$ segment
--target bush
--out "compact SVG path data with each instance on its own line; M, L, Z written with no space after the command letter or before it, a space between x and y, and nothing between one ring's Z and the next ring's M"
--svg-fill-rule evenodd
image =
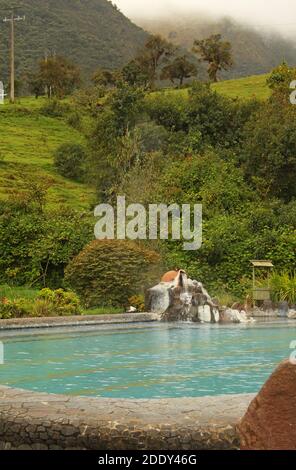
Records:
M74 293L70 291L66 291L62 289L52 290L47 288L40 291L36 300L34 307L34 312L42 315L39 315L43 317L44 311L46 315L64 316L77 315L81 314L80 304L80 300L78 296Z
M69 143L70 144L62 144L56 151L54 155L54 164L56 169L61 176L68 178L80 181L83 179L84 169L84 165L86 154L84 149L82 145Z
M130 306L136 308L137 312L144 312L145 310L145 300L143 295L134 295L128 299Z
M129 298L145 288L159 278L159 273L154 272L157 268L159 260L159 255L155 252L146 249L134 242L129 241L97 240L92 242L75 258L71 261L66 270L65 275L65 281L78 293L85 303L87 307L104 306L127 306Z
M296 272L291 273L287 272L282 272L280 273L274 272L271 277L271 285L273 300L278 302L281 301L287 301L291 305L296 304Z
M70 109L69 105L63 103L56 99L53 99L49 100L41 107L40 112L43 115L50 117L63 117L68 113Z
M81 121L81 117L79 113L77 112L73 112L68 116L67 123L72 127L77 130L81 130L82 123Z
M55 288L62 286L64 269L72 258L78 254L81 250L92 238L93 223L88 216L68 209L61 209L42 213L34 211L29 207L19 208L7 203L0 207L0 284L7 284L16 286L23 285L33 285L38 288L45 286Z
M24 299L20 299L12 300L5 298L3 298L0 303L0 319L19 318L29 316L29 302Z

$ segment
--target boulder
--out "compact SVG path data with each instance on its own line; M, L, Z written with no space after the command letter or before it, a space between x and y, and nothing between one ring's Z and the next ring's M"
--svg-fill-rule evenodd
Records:
M239 425L239 431L242 450L296 450L296 366L289 361L283 361L273 373L255 398L251 403L245 415Z
M195 280L190 279L182 269L178 271L170 271L163 276L159 284L147 290L145 303L147 311L159 314L163 321L185 321L198 322L215 323L219 322L219 311L218 307L202 284Z
M221 316L221 320L224 322L235 323L247 323L255 321L253 318L249 318L244 310L237 310L230 308L226 308L223 312Z
M290 310L289 310L288 314L288 318L291 319L296 319L296 310L292 310L294 309Z

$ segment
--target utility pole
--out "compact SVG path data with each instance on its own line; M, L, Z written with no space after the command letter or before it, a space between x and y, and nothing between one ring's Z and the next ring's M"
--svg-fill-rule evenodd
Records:
M2 20L6 23L7 22L11 23L10 24L10 102L14 104L15 98L15 21L23 21L25 20L25 16L15 16L14 11L15 10L12 10L10 19L6 17Z

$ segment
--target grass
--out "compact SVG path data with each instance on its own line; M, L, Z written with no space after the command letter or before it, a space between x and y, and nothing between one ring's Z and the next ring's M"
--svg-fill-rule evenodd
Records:
M50 187L48 194L48 206L66 205L79 209L88 209L93 199L93 191L85 185L61 177L55 170L53 163L53 153L61 143L83 143L83 136L77 131L69 126L64 119L48 117L41 114L40 110L46 99L23 98L14 105L6 104L0 107L0 124L1 128L0 139L0 200L20 191L25 180L36 179L46 182Z
M268 77L268 73L263 75L258 75L246 77L238 79L227 80L212 84L211 86L213 90L220 94L230 98L238 98L244 100L255 98L262 100L266 100L270 95L270 91L266 83ZM189 88L183 89L167 89L160 92L156 92L152 95L163 94L168 95L172 93L177 94L177 95L186 99L188 95Z
M270 90L267 85L266 81L268 77L268 74L264 75L258 75L246 77L238 79L222 81L212 85L212 88L221 94L228 97L233 98L247 99L256 98L260 100L265 100L269 98L270 94Z
M0 201L22 191L25 182L35 178L49 186L48 197L48 207L64 205L81 210L88 210L94 202L94 191L87 186L62 177L56 172L53 163L53 153L61 143L84 143L84 138L78 131L69 126L65 119L44 116L40 112L40 108L47 102L47 98L40 98L29 97L20 99L13 105L7 102L0 107ZM269 97L269 90L266 84L267 75L257 75L234 80L222 81L212 86L217 92L232 98L249 99L253 97L264 100ZM160 93L170 95L172 93L185 99L188 97L188 89L172 89L154 93L150 96L154 98Z
M123 309L118 307L99 307L95 308L86 310L83 311L83 315L95 315L114 314L119 314L123 313Z
M39 291L40 290L30 288L28 287L13 287L6 285L1 285L0 288L0 299L5 298L12 300L23 299L27 300L32 301L36 298Z

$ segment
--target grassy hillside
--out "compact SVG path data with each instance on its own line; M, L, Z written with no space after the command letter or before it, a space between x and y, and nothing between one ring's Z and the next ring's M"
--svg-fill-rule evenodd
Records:
M85 185L73 182L58 175L53 166L53 153L60 144L70 142L84 142L81 134L68 125L64 119L48 117L41 114L39 108L44 104L44 100L24 99L17 105L6 104L0 107L0 124L1 128L0 139L0 199L6 198L10 195L21 191L26 183L32 179L47 182L50 186L48 196L49 205L65 204L78 209L89 209L94 193Z
M164 19L156 20L137 20L138 24L153 33L160 33L176 44L180 45L191 52L194 40L206 38L212 34L221 34L223 38L230 41L232 45L234 62L232 69L221 74L221 78L234 78L265 73L272 69L284 60L292 65L296 65L296 50L295 43L291 40L286 40L277 33L269 34L253 29L228 18L217 20L207 17L203 14L198 15L194 14L190 16L185 13L183 17L171 15ZM205 65L201 64L204 71L206 70ZM199 75L203 78L202 71Z
M23 190L26 183L32 179L47 182L50 186L48 197L48 201L51 206L62 204L79 209L89 209L94 202L94 191L85 185L77 183L59 176L53 167L53 153L60 144L69 142L78 143L83 143L83 136L67 124L66 119L49 117L42 114L40 110L47 100L45 99L23 98L14 106L7 103L0 107L0 123L1 127L0 142L0 200ZM269 90L266 84L267 75L262 75L233 80L228 80L212 85L217 92L232 98L249 99L253 97L261 99L267 99L269 95ZM175 89L150 94L153 99L160 93L170 94L172 93L187 97L188 89L175 90Z
M231 98L235 98L248 99L252 98L263 99L267 99L270 95L270 90L266 84L268 73L263 75L258 75L236 79L222 81L212 85L212 88L216 90L217 92L222 94Z
M258 75L237 79L227 80L216 83L210 86L219 93L230 98L248 99L255 98L263 100L267 99L270 95L270 90L266 84L266 80L269 74L265 74L263 75ZM153 93L152 96L157 96L158 93L162 93L169 94L173 93L184 97L188 97L188 88L183 89L167 89L163 91Z
M21 0L14 2L19 6L15 12L26 16L26 21L16 24L16 63L19 76L32 69L40 58L44 57L45 52L64 55L70 58L81 66L86 76L100 66L113 68L121 66L129 60L145 42L147 35L143 30L134 24L127 18L108 0ZM8 24L2 23L0 30L0 42L1 46L0 63L1 76L7 78L8 62ZM0 0L0 10L7 8L11 5L11 0ZM6 12L1 10L1 16L5 16Z

